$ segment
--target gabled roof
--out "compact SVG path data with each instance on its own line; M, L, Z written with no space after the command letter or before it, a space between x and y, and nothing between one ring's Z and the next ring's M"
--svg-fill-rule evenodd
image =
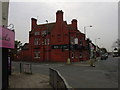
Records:
M67 28L70 30L73 30L72 26L70 25L72 24L67 24Z
M29 49L29 43L25 43L22 47L22 50L26 50Z
M54 27L56 23L57 22L52 22L54 23L43 24L37 25L42 27L43 26L44 26L48 28L48 31L51 31Z

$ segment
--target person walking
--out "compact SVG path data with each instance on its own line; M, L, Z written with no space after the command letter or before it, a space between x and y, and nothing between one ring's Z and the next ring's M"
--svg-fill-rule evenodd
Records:
M96 53L94 49L91 53L90 64L91 67L95 67L95 63L94 65L96 58Z

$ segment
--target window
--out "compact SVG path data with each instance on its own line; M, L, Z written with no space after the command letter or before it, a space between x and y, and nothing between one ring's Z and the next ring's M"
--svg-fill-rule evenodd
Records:
M72 53L72 60L74 57L74 53Z
M44 44L47 45L47 39L44 39Z
M74 41L75 44L78 44L78 38L75 38Z
M49 46L50 42L50 39L47 39L47 43Z
M47 35L47 31L45 30L43 31L42 32L42 36L43 36Z
M70 40L71 44L74 44L74 37L71 37Z
M81 53L80 54L79 58L82 58L83 57Z
M50 39L45 39L44 38L43 45L49 45L50 43Z
M34 51L34 58L40 58L40 51Z
M82 40L80 40L80 46L84 45L83 44Z
M39 38L35 38L34 41L34 45L40 45L40 39Z
M37 31L33 34L36 35L40 35L40 33L41 32Z

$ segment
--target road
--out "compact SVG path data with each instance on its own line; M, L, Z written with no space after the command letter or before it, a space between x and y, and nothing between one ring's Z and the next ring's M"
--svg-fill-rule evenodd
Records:
M100 60L100 61L95 63L96 65L96 67L83 66L71 65L67 65L63 63L56 63L58 64L52 63L32 63L32 72L34 73L38 73L46 75L49 75L49 68L51 67L59 71L61 74L66 80L71 87L76 88L118 88L118 57L116 57L108 56L110 57L106 60ZM19 72L19 63L21 62L14 62L12 63L13 67L13 71L15 71Z
M66 80L70 86L72 86L74 88L117 88L118 86L118 59L116 58L110 57L106 60L103 60L96 63L96 67L87 67L71 66L67 66L64 68L65 67L58 68L58 69L62 75Z

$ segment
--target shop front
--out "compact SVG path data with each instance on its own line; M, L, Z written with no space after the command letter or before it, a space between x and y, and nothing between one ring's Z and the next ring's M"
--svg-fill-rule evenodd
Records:
M1 74L0 77L1 88L0 89L7 89L9 85L9 67L11 67L10 64L11 66L10 62L11 62L8 52L9 49L14 48L15 34L15 32L14 31L9 29L5 27L0 26L0 56L1 54L0 58L1 56L0 62L1 66L0 64L1 68L0 66L0 71L2 71L0 74Z

